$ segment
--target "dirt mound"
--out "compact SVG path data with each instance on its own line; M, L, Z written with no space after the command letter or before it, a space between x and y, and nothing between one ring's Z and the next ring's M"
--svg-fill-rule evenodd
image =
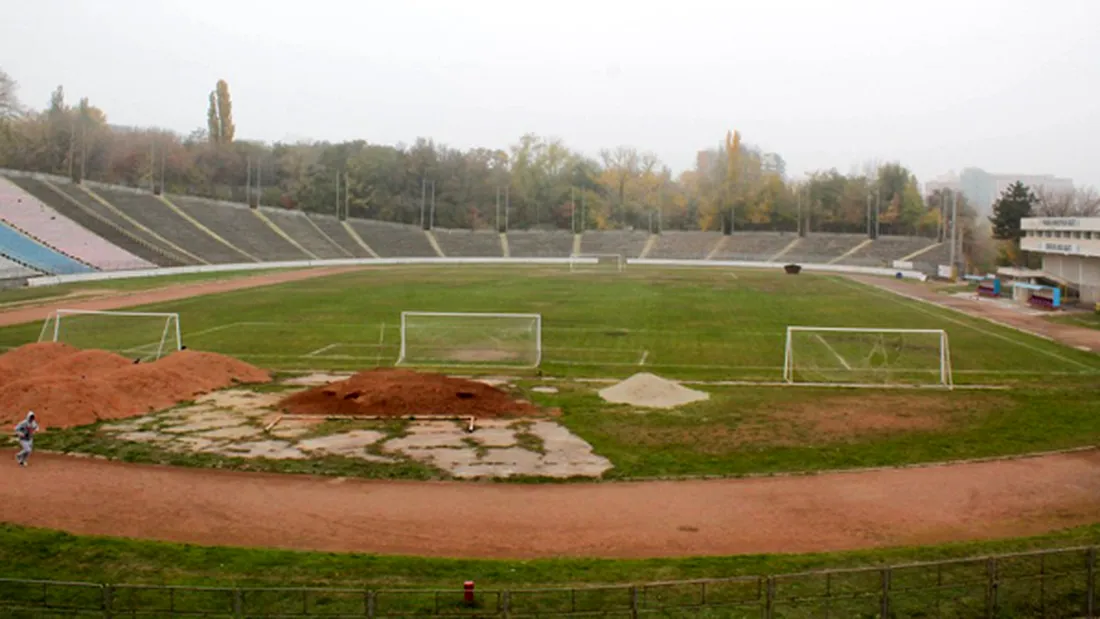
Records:
M11 350L0 356L0 384L5 383L23 376L30 371L48 364L79 351L70 345L48 342L46 343L33 343Z
M663 378L650 373L638 373L617 384L599 391L601 398L609 402L627 404L639 407L667 409L710 398L708 393L687 388L674 381Z
M0 356L0 422L7 423L22 419L28 410L35 410L45 427L68 427L89 424L98 420L124 418L166 408L204 393L239 383L269 382L270 378L266 372L238 360L211 353L182 351L152 363L136 364L122 356L99 350L79 350L63 344L29 344Z
M531 403L518 400L504 391L483 383L436 374L397 369L376 369L359 373L345 380L314 388L285 398L280 405L287 413L309 415L346 415L385 416L438 415L471 416L482 418L497 417L532 416L540 413Z

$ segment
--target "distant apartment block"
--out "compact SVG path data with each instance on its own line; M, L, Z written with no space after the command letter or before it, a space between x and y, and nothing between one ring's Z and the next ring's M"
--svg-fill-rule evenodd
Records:
M1046 174L992 174L977 168L967 168L958 174L952 172L925 183L926 194L942 189L954 190L963 193L969 203L982 212L990 212L993 203L997 200L1007 187L1018 181L1023 183L1036 192L1043 190L1054 192L1074 191L1074 187L1072 179Z

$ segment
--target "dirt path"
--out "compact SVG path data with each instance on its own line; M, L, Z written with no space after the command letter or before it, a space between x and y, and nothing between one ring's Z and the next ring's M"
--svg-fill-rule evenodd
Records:
M119 292L82 301L70 300L65 302L65 309L100 310L109 310L244 289L327 276L354 270L360 267L334 267L330 268L314 268L283 272L270 273L249 277L236 277L232 279L183 284L161 288L128 292ZM44 320L55 307L59 298L42 299L42 305L0 312L0 326L6 326Z
M74 532L206 544L441 556L521 558L563 556L644 557L823 551L1022 536L1096 521L1100 516L1100 451L948 466L792 477L699 481L545 485L362 481L148 466L36 453L29 469L15 467L10 449L0 453L0 521Z
M849 275L850 279L897 293L917 298L1014 327L1040 336L1049 338L1069 346L1100 353L1100 330L1055 323L1047 320L1041 316L1031 316L992 304L940 293L923 285L903 280L889 279L878 277Z

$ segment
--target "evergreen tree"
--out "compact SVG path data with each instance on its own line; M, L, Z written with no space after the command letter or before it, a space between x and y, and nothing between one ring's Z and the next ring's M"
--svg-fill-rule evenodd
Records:
M1013 256L1020 256L1019 246L1022 235L1021 224L1022 218L1030 216L1034 206L1038 201L1034 193L1025 185L1021 182L1017 181L1006 189L993 206L993 214L989 219L993 228L993 238L1010 242L1014 251Z

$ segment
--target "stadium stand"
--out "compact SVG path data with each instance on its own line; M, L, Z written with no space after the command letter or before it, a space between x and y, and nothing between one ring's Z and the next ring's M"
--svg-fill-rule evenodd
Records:
M304 260L311 258L281 236L253 213L249 207L243 204L220 202L199 198L172 195L169 199L172 203L237 249L261 261ZM244 256L237 260L249 261Z
M311 253L319 259L338 259L352 257L349 253L325 236L303 212L265 207L261 207L261 212L275 225L292 238L307 251Z
M8 259L0 255L0 281L14 279L18 279L35 276L40 273L28 267Z
M139 269L153 267L152 263L114 245L61 214L18 185L5 178L0 177L0 218L10 226L36 241L78 261L101 270Z
M11 177L11 181L36 198L86 230L139 258L148 264L125 265L110 267L93 263L98 268L106 270L126 268L147 268L152 265L169 267L185 265L189 263L167 253L99 214L97 210L90 208L86 203L95 201L77 188L75 197L61 187L72 183L52 184L30 177ZM97 204L102 210L109 210L102 206Z
M664 231L658 237L647 258L662 259L704 259L721 239L722 235L718 232L696 231Z
M209 263L240 263L249 261L246 257L226 246L206 233L163 203L151 194L121 189L110 189L96 185L95 192L130 217L168 240Z
M339 219L331 215L317 214L309 214L308 216L314 224L343 250L356 258L372 258L371 254L352 237Z
M204 263L197 257L190 254L183 248L170 246L164 237L159 237L147 230L142 228L116 210L95 199L87 190L70 182L55 182L52 186L89 211L127 235L136 238L142 243L152 247L157 252L166 256L165 261L171 261L161 266L190 265L196 265ZM156 259L150 261L160 264Z
M782 256L781 261L786 262L820 264L826 264L854 248L867 239L867 235L859 234L841 234L819 233L817 234L810 234L802 238L799 243L788 252Z
M446 256L465 257L502 257L503 253L499 233L491 231L456 230L436 228L433 232L440 247Z
M710 257L714 260L767 261L791 243L797 236L793 233L759 232L734 232L720 249Z
M844 264L860 266L885 267L891 266L893 262L934 243L935 240L921 237L881 236L865 247L839 261L838 264Z
M0 221L0 256L42 272L50 274L68 274L94 272L93 268L42 244L38 243Z
M619 254L626 258L637 258L645 246L649 234L644 231L610 230L606 231L586 232L582 234L581 245L581 253L596 253Z
M566 231L509 231L507 234L510 256L515 257L568 257L572 252L574 236Z
M422 229L417 226L352 218L347 220L355 230L368 245L382 257L434 257L438 256L430 244Z

